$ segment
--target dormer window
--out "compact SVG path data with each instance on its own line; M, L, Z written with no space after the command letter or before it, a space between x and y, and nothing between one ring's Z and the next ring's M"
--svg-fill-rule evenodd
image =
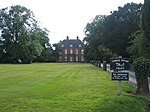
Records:
M81 47L81 45L78 46Z
M73 47L72 43L71 45L70 43L70 47Z

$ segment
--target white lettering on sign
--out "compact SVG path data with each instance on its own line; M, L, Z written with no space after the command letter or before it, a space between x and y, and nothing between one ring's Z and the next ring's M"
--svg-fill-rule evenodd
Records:
M126 64L122 63L122 64L117 62L116 65L117 66L124 66Z
M121 60L119 59L115 59L117 60L112 60L112 62L117 62Z
M125 81L129 80L129 73L125 72L112 72L112 80L125 80Z
M110 70L129 70L130 68L130 59L128 58L111 58L110 66Z
M124 70L124 67L116 67L117 70Z
M122 62L126 62L129 63L129 60L123 59L121 59Z

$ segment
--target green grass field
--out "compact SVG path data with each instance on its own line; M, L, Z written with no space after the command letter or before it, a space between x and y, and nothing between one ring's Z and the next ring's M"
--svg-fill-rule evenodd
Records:
M119 97L117 94L118 82L110 80L110 74L94 66L89 64L69 63L51 63L41 64L36 63L34 64L25 64L21 65L17 64L18 65L8 64L0 64L0 112L150 112L148 105L150 105L150 101L148 101L140 97L130 94L126 93L126 91L132 89L133 87L124 82L122 85L122 93Z

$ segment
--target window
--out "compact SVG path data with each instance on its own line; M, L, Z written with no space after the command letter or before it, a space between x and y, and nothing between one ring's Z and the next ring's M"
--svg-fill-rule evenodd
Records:
M63 43L61 46L62 47L64 47Z
M60 62L62 58L62 57L60 55L59 60Z
M67 54L67 49L65 49L65 54Z
M84 61L84 56L81 56L81 61Z
M81 54L84 54L84 49L82 49L81 52Z
M78 46L81 47L81 45Z
M70 50L70 54L73 54L73 50L71 48Z
M60 55L59 59L61 60L62 59Z
M70 61L73 61L73 57L70 57Z
M76 49L75 53L78 54L78 49Z
M78 56L76 56L76 61L78 61Z
M70 47L73 47L72 43L71 45L70 43Z
M65 56L65 61L67 61L67 56Z

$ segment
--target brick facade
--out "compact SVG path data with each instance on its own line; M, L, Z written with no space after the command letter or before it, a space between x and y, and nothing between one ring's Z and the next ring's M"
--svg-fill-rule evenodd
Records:
M60 46L59 59L60 62L83 62L84 60L84 54L83 43L77 36L77 39L69 39L69 37L66 37L68 38L60 42Z

